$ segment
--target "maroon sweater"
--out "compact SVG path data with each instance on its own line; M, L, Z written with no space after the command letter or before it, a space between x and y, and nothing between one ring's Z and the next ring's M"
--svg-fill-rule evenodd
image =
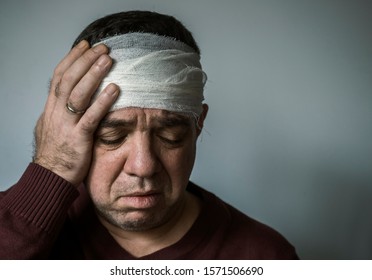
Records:
M120 247L98 220L95 214L93 206L88 195L83 187L77 189L60 177L36 164L30 164L18 183L0 195L0 259L136 259ZM170 246L146 256L140 259L298 259L295 250L278 232L250 218L224 202L211 193L189 182L188 190L199 197L202 202L202 209L199 216L191 228L182 239Z

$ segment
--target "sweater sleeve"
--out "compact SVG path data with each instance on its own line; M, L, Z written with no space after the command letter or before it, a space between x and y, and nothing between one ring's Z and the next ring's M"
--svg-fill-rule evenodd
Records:
M17 184L0 194L0 259L47 259L55 241L65 221L68 209L78 195L77 189L67 181L50 171L32 162L27 168Z

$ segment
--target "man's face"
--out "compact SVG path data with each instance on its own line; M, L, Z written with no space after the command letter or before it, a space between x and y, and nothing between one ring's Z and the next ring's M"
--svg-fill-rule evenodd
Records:
M125 230L130 230L134 231L151 229L163 225L173 217L183 206L186 195L186 188L194 163L196 148L196 141L199 133L194 119L162 110L151 109L127 108L112 112L104 119L96 133L96 138L91 168L86 181L88 190L101 218L108 222Z

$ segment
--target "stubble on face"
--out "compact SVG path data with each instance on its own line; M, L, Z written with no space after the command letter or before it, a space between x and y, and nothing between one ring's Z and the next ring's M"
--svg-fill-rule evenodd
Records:
M161 167L150 178L144 178L123 172L124 168L117 169L117 166L124 165L129 161L132 151L130 145L134 144L132 137L137 130L138 125L145 120L149 121L148 115L154 116L150 111L149 115L129 111L129 120L125 122L115 120L107 123L119 125L113 132L104 134L111 137L116 134L122 137L124 131L128 139L113 149L96 148L94 157L93 170L100 172L102 176L94 176L94 187L90 191L100 220L107 225L112 225L126 231L143 231L160 227L180 215L185 206L186 187L192 168L195 155L195 135L192 131L192 120L175 115L166 115L155 113L157 126L161 124L168 127L155 128L154 133L150 133L156 149L156 159ZM182 140L172 147L169 141L163 139L173 135L182 135ZM121 123L125 123L125 127L119 127ZM103 182L102 186L97 187L99 182ZM152 126L146 123L146 127ZM187 131L181 133L178 131Z
M184 207L184 199L181 200L172 205L161 207L158 211L157 208L151 209L152 208L142 210L136 209L120 209L116 210L111 208L100 205L96 205L96 210L99 217L101 221L107 225L107 221L111 225L125 231L135 232L146 231L154 229L162 226L170 222L177 217L181 215Z

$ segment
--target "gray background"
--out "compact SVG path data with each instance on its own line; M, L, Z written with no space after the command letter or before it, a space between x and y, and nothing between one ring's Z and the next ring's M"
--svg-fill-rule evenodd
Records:
M352 0L347 1L317 0L244 0L217 1L213 0L162 1L128 0L52 0L36 1L2 0L0 6L0 127L1 131L0 152L0 188L5 189L17 181L30 161L32 152L32 137L34 124L43 108L47 93L48 81L55 66L64 55L79 32L94 19L113 12L134 9L152 10L176 16L192 31L202 50L202 62L209 78L205 93L210 109L205 131L200 142L195 169L192 177L193 181L214 192L247 214L274 227L289 239L303 259L372 259L372 102L372 1Z

